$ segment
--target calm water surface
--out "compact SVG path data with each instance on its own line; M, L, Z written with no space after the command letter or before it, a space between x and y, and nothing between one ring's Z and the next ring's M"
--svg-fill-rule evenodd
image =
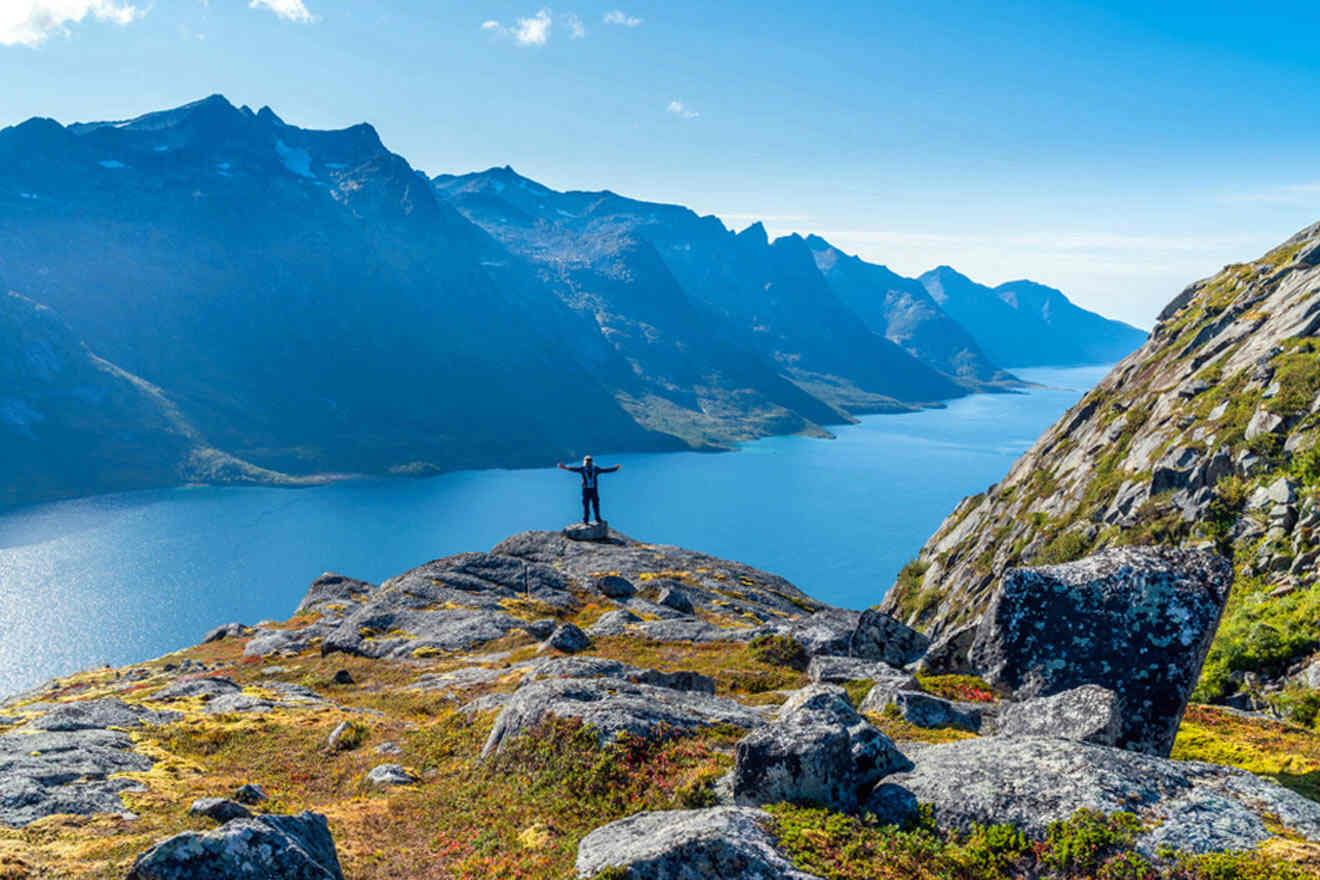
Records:
M0 518L0 695L98 663L127 664L194 644L206 630L220 623L289 617L311 580L328 569L375 583L438 556L487 548L518 530L556 528L579 516L577 476L551 469L465 471L425 480L362 480L308 489L196 488L138 492L36 506ZM612 525L637 539L688 546L783 574L812 596L841 606L862 607L879 602L901 568L963 496L981 491L1004 475L1014 458L1108 371L1105 367L1018 370L1020 376L1048 387L1022 395L976 395L939 409L910 415L866 417L859 425L840 428L834 441L783 436L750 443L734 454L669 453L598 456L602 464L622 463L622 472L601 477L602 512Z

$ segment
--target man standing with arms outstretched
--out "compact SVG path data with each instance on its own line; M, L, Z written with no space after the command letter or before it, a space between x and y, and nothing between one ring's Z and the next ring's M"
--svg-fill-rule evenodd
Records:
M621 465L603 468L595 466L591 455L585 455L581 467L570 467L558 462L557 468L581 474L582 483L583 523L588 525L591 509L594 505L595 521L600 522L600 506L597 483L597 479L600 474L616 472L621 469Z

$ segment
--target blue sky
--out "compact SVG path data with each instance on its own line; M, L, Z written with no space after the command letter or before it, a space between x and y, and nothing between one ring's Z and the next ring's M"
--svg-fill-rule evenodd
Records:
M845 249L910 275L944 262L990 284L1027 276L1059 287L1083 305L1144 326L1184 284L1236 260L1253 258L1320 216L1320 10L1284 1L1242 13L1243 4L890 2L816 4L645 2L422 2L418 0L3 0L0 9L0 125L39 115L66 122L126 117L222 92L237 104L269 105L289 122L315 128L372 122L388 146L428 173L467 171L504 163L555 188L607 189L718 214L736 229L762 218L772 233L818 232Z

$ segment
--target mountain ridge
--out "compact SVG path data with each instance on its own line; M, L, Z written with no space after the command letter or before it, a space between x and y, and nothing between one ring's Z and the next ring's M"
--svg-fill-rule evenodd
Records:
M8 288L55 310L92 352L160 390L206 443L261 472L300 478L323 473L421 473L494 465L518 467L597 450L722 449L769 434L829 435L829 427L873 412L908 412L1010 380L983 364L937 358L877 333L821 274L808 241L792 235L771 241L762 224L736 232L683 207L631 200L609 191L559 193L503 167L431 179L386 147L368 122L324 132L290 125L267 106L255 112L216 96L125 120L62 124L38 117L0 131L0 272Z

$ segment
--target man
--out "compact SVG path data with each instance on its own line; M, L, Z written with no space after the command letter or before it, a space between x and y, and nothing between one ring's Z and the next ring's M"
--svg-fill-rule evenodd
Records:
M595 466L591 455L585 455L581 467L569 467L562 463L557 463L557 468L581 474L582 483L583 524L588 524L590 510L594 505L595 521L600 522L600 508L597 484L597 479L600 474L616 472L621 469L621 465L603 468Z

